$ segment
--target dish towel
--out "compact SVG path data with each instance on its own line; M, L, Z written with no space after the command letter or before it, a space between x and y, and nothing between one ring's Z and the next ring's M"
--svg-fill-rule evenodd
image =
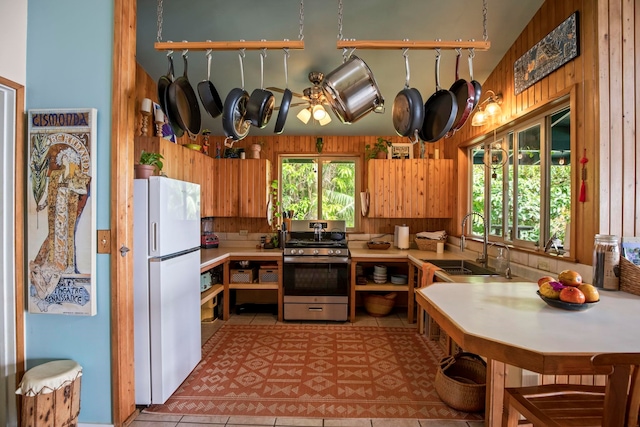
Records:
M445 239L447 236L445 229L440 231L430 232L420 232L416 234L417 239L418 238L424 238L434 240L441 240Z

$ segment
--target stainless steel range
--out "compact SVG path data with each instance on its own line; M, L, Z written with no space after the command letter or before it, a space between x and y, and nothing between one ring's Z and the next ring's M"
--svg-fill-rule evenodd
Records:
M312 220L310 221L291 221L290 239L285 243L283 265L284 301L284 320L321 320L346 321L348 314L348 304L349 284L348 280L349 264L349 252L346 239L346 221Z

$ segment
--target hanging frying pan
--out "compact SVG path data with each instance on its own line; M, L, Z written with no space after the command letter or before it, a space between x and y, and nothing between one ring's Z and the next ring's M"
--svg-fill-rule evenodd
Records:
M440 50L436 48L436 64L435 66L436 92L432 94L425 104L425 113L423 125L419 135L422 140L428 142L435 142L442 138L452 128L457 112L457 104L455 95L451 91L440 88L439 74L440 54Z
M195 140L201 129L201 117L199 104L195 92L188 79L188 70L187 49L182 53L184 64L184 70L183 75L174 80L169 87L166 94L166 98L167 106L173 118L174 114L178 124L182 129L188 133L190 139Z
M289 54L288 49L284 49L284 62L285 84L285 89L283 93L275 126L274 133L279 134L283 132L286 120L291 102L292 98L292 93L288 87L288 60Z
M241 77L242 84L241 88L235 88L230 91L225 100L222 115L223 128L227 137L236 140L240 140L247 136L249 132L250 124L245 118L247 104L249 100L249 95L244 89L244 70L243 66L244 50L240 50L239 56Z
M199 96L203 106L207 112L211 117L216 118L222 113L223 105L220 97L214 85L210 80L211 60L212 55L211 54L212 50L208 49L206 54L207 60L207 80L200 81L197 87Z
M262 49L260 57L261 71L261 84L260 88L253 91L246 106L246 119L250 121L251 125L260 128L264 128L269 122L275 106L275 98L272 92L264 89L264 59L266 55L266 49Z
M405 82L405 88L397 94L393 104L392 117L395 130L398 135L403 136L408 136L413 134L421 129L424 119L424 106L422 98L418 90L414 88L409 88L410 74L408 56L406 47L402 52L405 60L406 79Z
M474 85L464 79L459 79L459 60L461 55L461 51L458 47L456 56L455 75L455 80L449 90L455 95L457 104L457 112L451 129L448 136L450 136L464 125L470 114L473 109L474 103Z
M174 80L174 68L172 56L173 52L171 49L167 54L169 65L169 67L166 75L160 77L158 83L158 97L161 108L168 120L176 137L181 137L184 133L183 129L180 128L175 118L170 113L166 101L168 89L171 84Z
M473 60L475 53L473 48L469 50L469 54L468 59L470 79L471 83L474 87L474 97L473 110L477 106L480 100L482 92L482 85L478 81L474 80L473 71Z

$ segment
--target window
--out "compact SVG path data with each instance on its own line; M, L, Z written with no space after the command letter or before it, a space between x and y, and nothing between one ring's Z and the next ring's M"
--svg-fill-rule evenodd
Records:
M355 229L358 217L356 191L358 187L359 165L359 157L351 156L332 157L306 156L281 156L280 163L281 186L280 184L281 204L283 210L294 210L294 219L303 220L321 219L326 220L345 220L348 229Z
M562 250L571 217L571 165L570 110L566 104L561 107L485 137L480 143L469 148L471 175L471 206L474 211L483 213L488 220L490 240L501 240L523 248L543 247L552 239L558 249ZM473 221L472 233L481 236L483 232L481 221Z

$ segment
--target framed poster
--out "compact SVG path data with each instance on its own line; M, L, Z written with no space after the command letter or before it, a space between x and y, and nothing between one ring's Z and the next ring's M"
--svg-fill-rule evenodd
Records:
M517 95L566 63L575 58L579 55L579 47L578 12L574 12L573 14L541 40L522 56L515 61L514 68L514 80L515 94Z
M49 109L45 110L28 110L28 151L27 208L28 305L29 313L41 313L91 316L96 314L95 286L96 222L96 197L93 184L96 173L96 109Z
M393 143L388 150L388 159L413 159L413 144L409 143Z

